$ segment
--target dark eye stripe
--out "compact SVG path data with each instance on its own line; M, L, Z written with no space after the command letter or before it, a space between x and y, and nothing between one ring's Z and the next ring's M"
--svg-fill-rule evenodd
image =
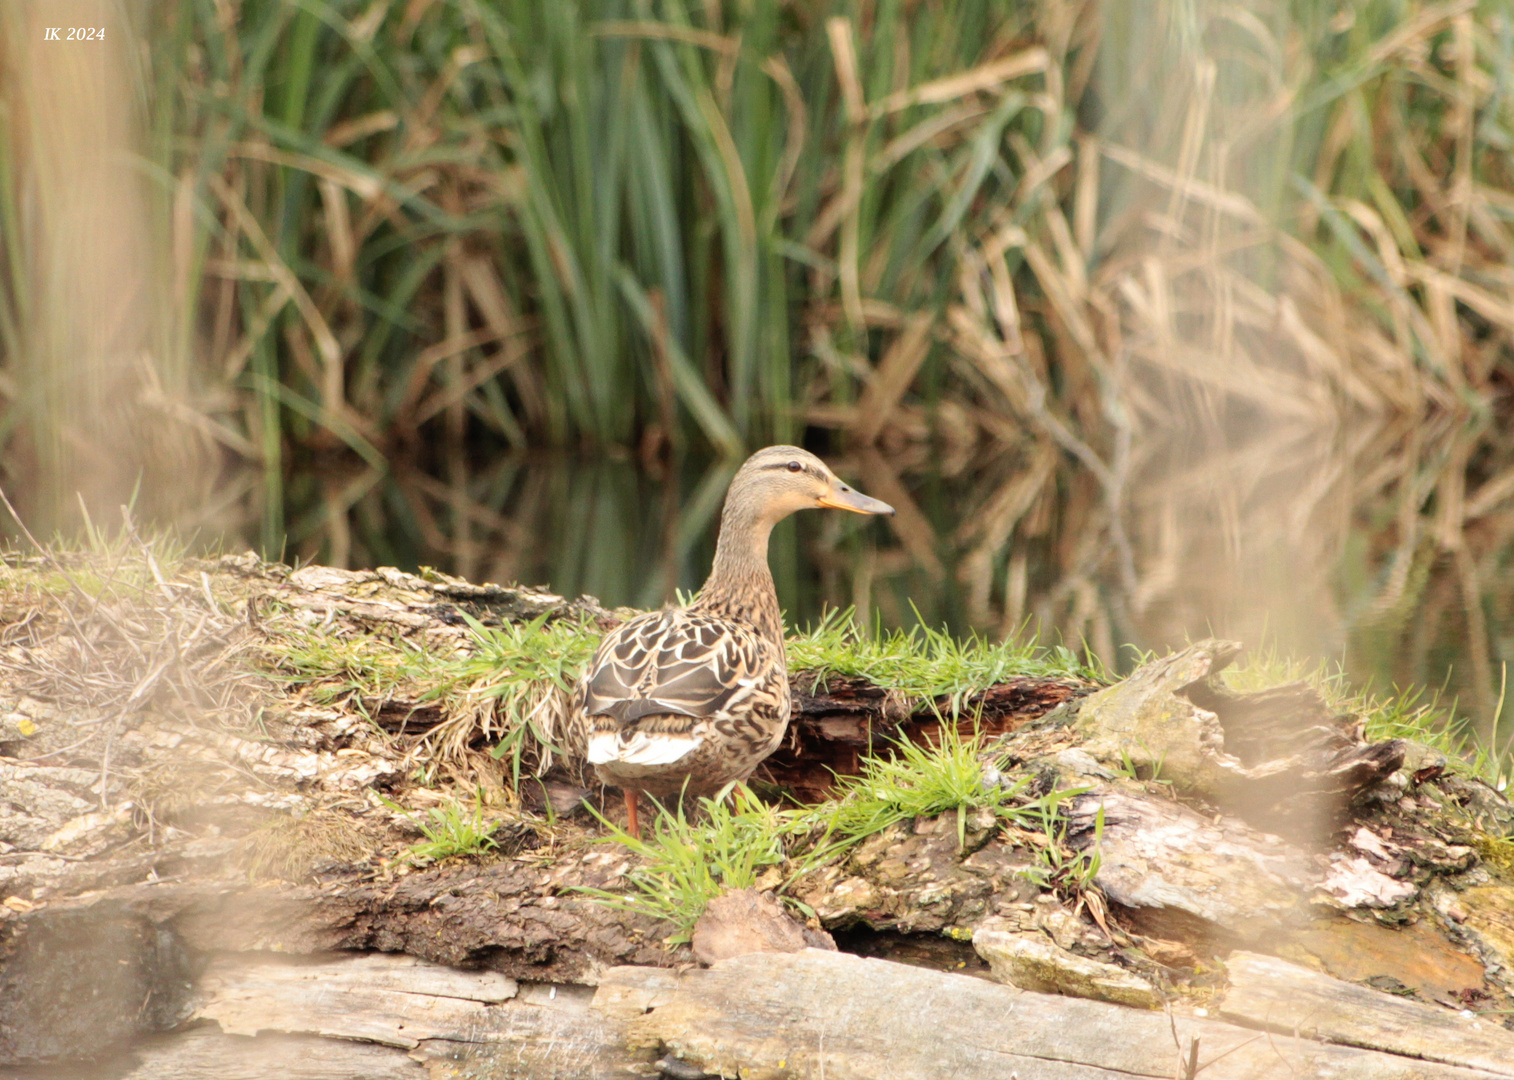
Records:
M819 477L819 471L804 463L794 461L771 463L760 467L764 470L775 470L782 469L792 471L796 473L806 472Z

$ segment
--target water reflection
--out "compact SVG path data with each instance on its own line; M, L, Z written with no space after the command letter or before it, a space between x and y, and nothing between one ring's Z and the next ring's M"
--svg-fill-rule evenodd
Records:
M828 606L855 607L862 622L892 627L918 622L1001 637L1028 626L1127 667L1132 654L1121 645L1160 650L1211 633L1343 663L1356 681L1438 688L1486 732L1499 708L1503 662L1514 649L1511 555L1514 551L1513 472L1491 425L1465 422L1290 424L1196 426L1111 452L1107 470L1093 471L1048 442L1028 437L1021 446L826 455L841 474L899 509L891 522L867 522L842 514L800 514L778 527L770 560L791 623L813 620ZM456 459L430 470L312 469L290 489L290 555L352 565L433 565L468 577L542 584L569 595L590 593L606 604L654 607L698 587L709 567L722 496L735 464L692 459L643 467L631 461L514 456L476 468Z

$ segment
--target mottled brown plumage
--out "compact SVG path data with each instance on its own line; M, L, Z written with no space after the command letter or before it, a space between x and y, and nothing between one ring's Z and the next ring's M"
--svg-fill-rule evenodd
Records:
M644 790L656 796L713 793L726 784L744 779L780 744L790 716L790 703L781 615L766 553L772 525L795 511L813 507L833 507L868 514L893 514L892 507L847 488L817 457L795 447L777 446L758 451L739 469L728 490L712 572L693 604L638 616L606 635L576 688L572 716L598 778L625 791L630 829L636 833L636 792Z

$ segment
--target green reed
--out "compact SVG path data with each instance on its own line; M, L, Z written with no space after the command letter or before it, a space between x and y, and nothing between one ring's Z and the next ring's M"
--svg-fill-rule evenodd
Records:
M376 464L415 444L485 436L502 445L629 446L644 438L700 442L728 454L818 425L862 440L1032 437L1109 466L1106 408L1119 353L1107 322L1167 352L1213 341L1246 361L1214 363L1192 393L1297 410L1285 379L1270 389L1245 378L1247 364L1286 374L1303 349L1326 393L1348 392L1368 404L1444 404L1488 385L1488 351L1443 321L1446 294L1507 335L1509 302L1485 282L1488 253L1508 245L1509 95L1510 19L1500 9L1381 0L1322 16L1312 4L1278 2L1244 19L1223 6L1049 0L697 3L692 0L448 0L421 6L347 0L190 0L151 9L139 30L153 45L141 82L144 146L175 264L158 363L195 365L205 382L237 388L235 403L199 401L266 470L265 540L279 536L285 459L344 445ZM1268 350L1246 337L1259 318L1236 288L1296 291L1309 332ZM0 346L14 370L28 317L28 252L12 249L0 276ZM1146 252L1169 258L1166 302L1133 305L1124 269ZM17 162L0 158L0 218L15 243ZM26 395L7 395L7 424L20 423Z
M1011 129L1035 140L1048 119L1024 104L1039 52L1001 78L985 69L1032 47L1009 30L1026 13L1021 3L954 4L938 18L912 19L901 5L834 4L818 12L778 3L731 6L625 0L570 4L453 2L412 8L312 0L248 0L229 6L199 0L158 10L147 107L154 163L192 202L193 232L176 302L182 343L199 322L204 367L243 388L244 428L274 477L285 454L335 441L361 451L436 430L486 430L507 444L628 445L648 428L734 453L746 444L793 436L816 394L845 406L857 399L901 312L938 311L952 290L953 238L988 222L991 203L1021 178L993 149ZM982 77L910 104L910 88L977 70ZM948 378L934 341L908 363Z

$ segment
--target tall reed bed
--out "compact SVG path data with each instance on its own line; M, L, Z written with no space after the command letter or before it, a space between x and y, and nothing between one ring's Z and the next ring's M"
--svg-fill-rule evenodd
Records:
M197 0L148 6L133 26L123 5L95 0L151 46L134 88L164 243L172 332L152 344L158 366L195 364L203 389L235 388L222 442L280 472L281 456L345 445L376 466L407 445L486 437L505 447L703 444L725 453L820 426L861 442L1048 440L1110 481L1119 434L1248 409L1284 419L1334 423L1345 406L1374 412L1486 407L1513 329L1508 16L1498 4L1374 0L1321 17L1315 4L1100 4L1075 0L774 0L742 4L680 0L428 0ZM22 236L46 118L22 114L23 87L7 90L6 236ZM13 244L1 275L4 370L21 375L36 255ZM25 418L24 392L6 394L12 426Z
M157 96L179 136L172 172L194 209L181 308L199 323L201 351L219 377L246 386L262 453L335 439L370 457L415 438L488 431L503 445L604 446L693 439L730 454L752 443L793 436L817 406L850 408L870 395L869 414L884 422L938 348L935 317L951 294L956 236L1018 179L998 158L1005 132L1045 128L1045 111L1027 107L1027 84L1052 62L1018 4L962 4L929 19L900 5L822 10L799 4L703 5L649 2L353 4L204 1L166 9L159 31L177 44L164 55L174 93ZM887 356L887 379L871 376Z

